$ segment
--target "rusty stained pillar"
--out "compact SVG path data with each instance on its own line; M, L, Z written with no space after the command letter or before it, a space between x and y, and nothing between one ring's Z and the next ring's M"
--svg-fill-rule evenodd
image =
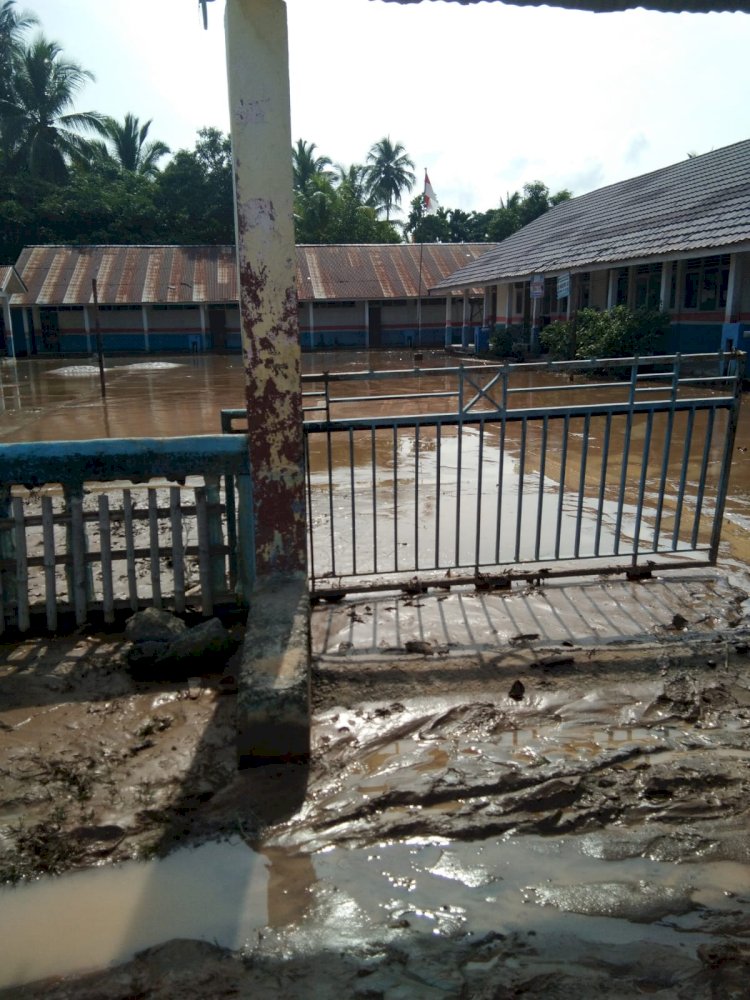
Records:
M226 0L226 32L231 132L233 149L240 306L249 431L249 447L255 521L256 575L258 579L306 573L306 544L300 356L295 278L290 112L286 4L281 0Z

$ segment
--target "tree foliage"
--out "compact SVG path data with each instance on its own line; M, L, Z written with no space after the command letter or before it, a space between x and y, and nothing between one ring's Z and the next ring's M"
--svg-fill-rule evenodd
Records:
M370 193L384 207L387 223L394 206L400 205L402 194L411 190L415 181L414 164L401 143L391 141L390 137L384 137L373 145L367 155L367 174Z
M39 21L14 0L0 0L0 261L15 260L24 245L43 243L112 243L223 244L235 241L231 139L214 127L199 129L194 147L171 153L165 143L151 135L152 121L128 112L122 121L96 111L80 111L75 106L83 86L94 78L86 68L66 58L59 45L40 34L29 42L28 33ZM415 182L414 165L403 144L386 136L371 145L362 163L335 164L310 141L298 139L291 152L293 177L295 236L299 243L391 243L406 238L419 242L482 242L502 239L567 196L566 190L553 196L542 182L534 181L485 212L440 208L434 216L423 213L422 195L411 200L406 223L393 221L394 213Z
M39 35L32 43L24 48L14 60L10 91L0 106L2 137L9 166L18 170L27 170L32 176L60 183L66 181L71 163L91 158L94 149L82 133L106 134L105 117L96 111L74 112L72 108L77 92L93 75L76 63L62 57L62 51L57 44Z
M158 169L158 161L170 152L169 146L159 140L147 140L152 120L147 121L141 126L139 118L128 112L122 123L111 117L105 119L106 136L109 146L107 153L122 169L148 177L156 176Z

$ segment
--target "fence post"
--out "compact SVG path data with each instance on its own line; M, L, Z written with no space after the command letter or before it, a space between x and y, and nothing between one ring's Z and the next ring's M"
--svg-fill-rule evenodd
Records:
M11 504L10 487L0 485L0 634L5 630L6 620L11 621L16 603L17 592L16 577L16 564L14 532L11 516Z
M76 625L82 625L86 621L89 601L93 598L93 578L91 568L86 559L87 549L87 542L83 512L83 483L77 483L73 485L64 485L64 496L66 512L66 575L69 601L75 612Z

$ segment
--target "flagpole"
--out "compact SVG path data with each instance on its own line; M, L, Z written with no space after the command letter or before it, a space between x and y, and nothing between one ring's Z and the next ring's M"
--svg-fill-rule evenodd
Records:
M418 282L417 317L418 321L417 342L417 349L421 348L422 318L422 305L421 301L422 287L423 261L423 256L424 242L420 239L419 271ZM426 204L426 197L428 178L427 168L424 168L425 174L425 179L423 189L423 199L422 206L424 211Z

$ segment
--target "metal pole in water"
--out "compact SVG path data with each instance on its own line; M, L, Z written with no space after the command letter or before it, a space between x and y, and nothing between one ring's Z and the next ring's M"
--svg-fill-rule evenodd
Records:
M94 305L94 314L98 361L101 392L102 399L106 399L106 388L104 371L103 352L102 338L100 325L98 299L97 283L97 279L92 279L92 289Z

